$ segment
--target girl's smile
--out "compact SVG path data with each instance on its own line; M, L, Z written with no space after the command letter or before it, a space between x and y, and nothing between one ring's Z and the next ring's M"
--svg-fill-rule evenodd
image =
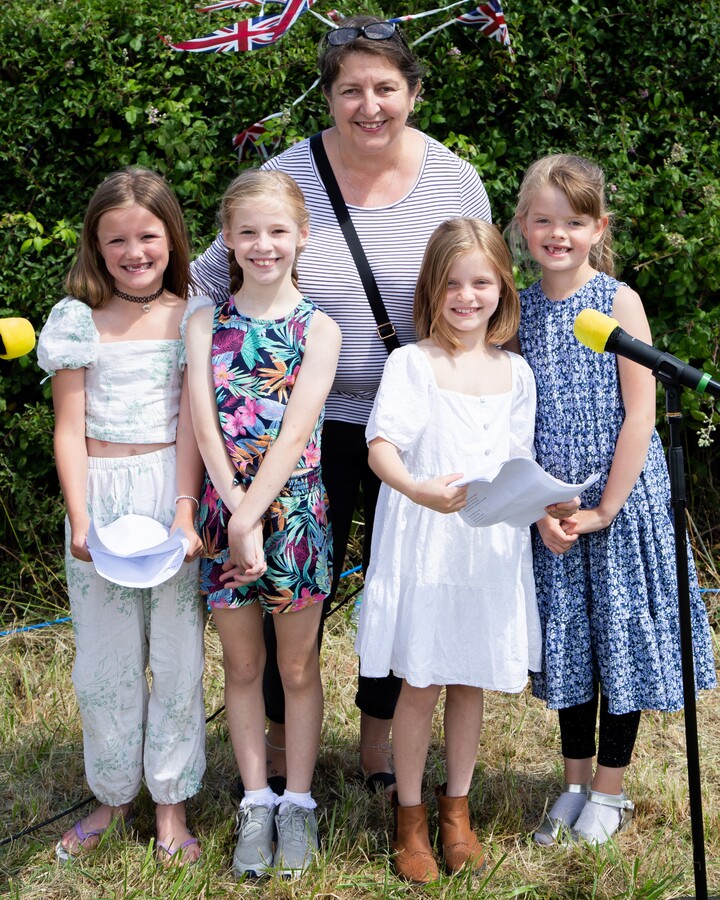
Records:
M258 203L240 205L233 210L230 226L222 232L226 246L233 249L237 263L243 270L243 286L251 284L255 287L281 285L290 274L298 252L308 240L308 230L299 228L295 221L287 212L284 204L269 197Z
M460 255L453 262L448 277L446 300L441 314L453 328L463 332L472 332L478 328L485 332L490 319L496 310L499 302L501 288L499 276L486 256L477 249Z
M169 255L172 248L163 222L144 207L137 204L107 210L100 218L97 230L97 241L98 249L113 280L117 289L138 296L150 295L163 284L163 275L169 263Z
M557 272L580 268L587 264L591 249L600 239L607 223L605 219L596 220L589 215L576 212L571 206L564 192L559 187L545 186L538 190L531 200L526 218L522 223L522 232L527 241L530 252L540 265Z

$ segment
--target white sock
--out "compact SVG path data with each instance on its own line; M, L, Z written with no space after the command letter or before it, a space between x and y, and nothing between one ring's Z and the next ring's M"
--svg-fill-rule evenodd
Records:
M587 798L587 793L563 791L548 812L548 816L552 821L560 824L563 828L568 829L572 827L585 805ZM556 842L552 836L541 831L536 831L533 836L536 843L544 845L550 845Z
M288 804L293 804L309 810L315 809L317 805L311 795L310 791L303 793L291 792L286 789L283 795L275 800L280 812L285 812Z
M621 811L618 807L602 805L588 799L580 815L575 823L574 829L577 836L591 843L600 844L604 843L612 837L618 829L621 819ZM618 795L604 794L594 791L595 795L599 797L622 797L622 794Z
M265 788L257 790L246 790L243 798L240 804L240 808L243 809L254 806L260 806L271 807L275 804L277 797L268 785Z
M549 816L552 820L557 821L562 823L564 827L570 827L573 825L585 806L587 799L587 794L565 791L563 791L553 805L549 812Z

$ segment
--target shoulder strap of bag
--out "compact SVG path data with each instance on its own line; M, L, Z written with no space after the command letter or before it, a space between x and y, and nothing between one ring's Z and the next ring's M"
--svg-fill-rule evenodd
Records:
M374 277L347 208L325 150L321 132L310 137L310 146L316 164L336 216L354 260L376 322L376 329L378 336L384 343L388 354L400 346L395 329L390 320Z

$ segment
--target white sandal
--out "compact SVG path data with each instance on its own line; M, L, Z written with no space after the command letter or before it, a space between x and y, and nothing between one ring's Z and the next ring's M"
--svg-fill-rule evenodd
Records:
M634 803L623 792L619 795L607 794L591 790L588 793L588 797L583 814L587 809L595 818L593 825L598 824L603 833L602 837L581 827L572 829L572 839L576 841L582 840L597 845L605 843L615 835L622 833L630 827L634 813ZM597 807L611 807L617 810L617 823L608 829L600 820L600 809L591 810L591 805ZM579 816L576 825L580 820Z
M554 817L547 810L547 804L541 823L533 835L534 841L541 845L561 844L565 843L571 829L583 809L582 805L576 816L570 818ZM590 791L590 784L565 783L562 793L558 799L564 794L581 794L587 796ZM556 800L553 810L558 801Z

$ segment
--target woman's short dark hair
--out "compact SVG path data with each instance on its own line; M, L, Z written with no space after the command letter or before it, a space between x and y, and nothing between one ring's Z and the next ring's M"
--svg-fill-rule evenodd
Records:
M320 82L323 92L327 95L338 77L343 63L348 56L354 53L364 53L381 58L398 70L406 81L411 93L417 92L423 73L422 65L397 30L391 38L384 40L370 40L361 35L346 44L334 46L324 40L321 44L319 58ZM373 16L363 15L355 15L342 20L340 27L362 27L385 20Z

